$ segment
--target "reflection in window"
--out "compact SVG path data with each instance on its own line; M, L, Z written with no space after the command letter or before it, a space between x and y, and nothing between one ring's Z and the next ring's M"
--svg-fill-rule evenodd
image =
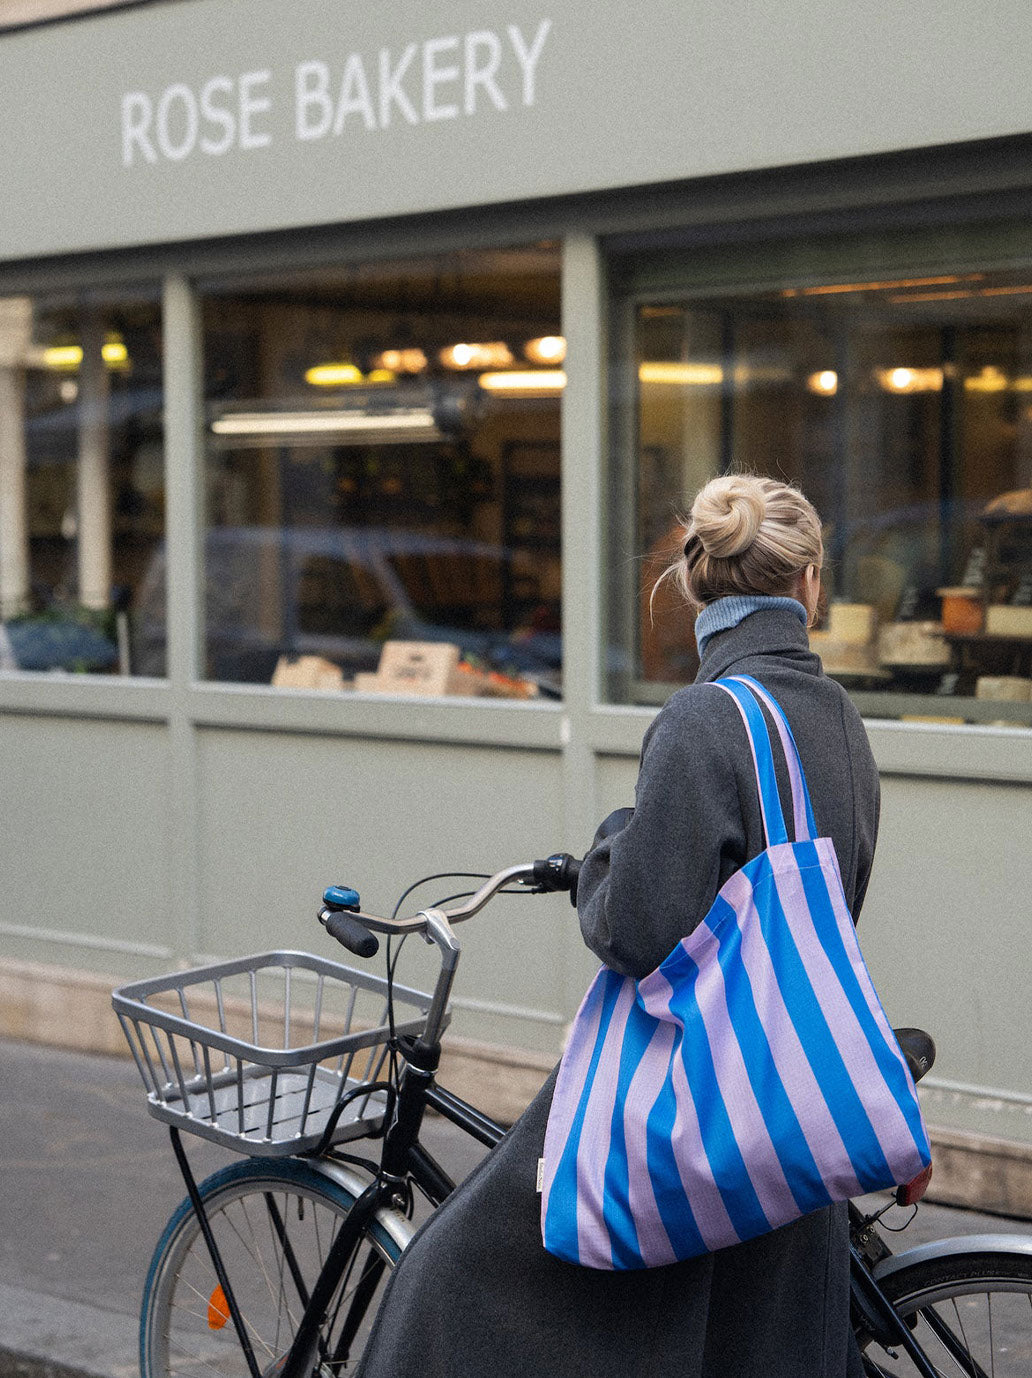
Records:
M813 641L828 671L856 692L866 714L1032 723L1032 280L1028 273L972 271L846 278L759 291L665 292L659 301L641 293L633 304L621 375L631 405L617 404L625 435L633 437L633 545L642 579L625 578L615 590L611 690L619 698L657 703L698 669L689 616L671 586L664 586L650 618L646 595L657 574L677 552L674 514L711 475L735 467L787 478L801 485L826 520L826 611Z
M208 530L207 541L207 674L222 681L305 683L295 661L306 656L316 682L375 689L385 643L432 643L455 648L466 674L450 683L515 697L559 692L559 401L562 388L558 251L547 245L356 267L211 287L204 296Z
M0 298L0 666L5 669L137 673L164 673L164 640L155 646L155 664L145 669L139 662L136 637L141 590L156 579L164 521L164 494L160 312L156 293L134 298Z

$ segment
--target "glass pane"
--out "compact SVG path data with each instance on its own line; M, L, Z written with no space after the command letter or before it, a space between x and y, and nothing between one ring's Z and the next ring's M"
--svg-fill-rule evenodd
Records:
M497 694L518 697L558 694L560 681L559 404L562 387L558 250L549 244L210 285L204 293L206 427L208 460L207 601L207 672L214 679L317 688Z
M165 667L164 629L144 635L147 606L163 597L164 478L160 301L157 289L130 297L7 297L0 305L0 668L21 670L164 675Z
M812 642L829 672L851 688L867 715L1030 724L1032 714L1032 270L982 270L976 264L962 272L922 272L865 280L790 281L764 289L695 288L649 300L647 291L630 292L617 362L616 431L627 447L613 475L618 509L634 513L634 527L614 525L610 692L618 701L659 702L698 670L690 616L669 582L649 605L652 585L678 551L676 514L710 476L736 467L798 482L826 521L825 608Z

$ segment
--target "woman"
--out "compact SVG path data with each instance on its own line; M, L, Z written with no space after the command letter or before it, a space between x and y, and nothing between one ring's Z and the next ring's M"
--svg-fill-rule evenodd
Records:
M564 1378L851 1378L862 1371L849 1326L848 1239L844 1206L822 1210L755 1240L686 1262L639 1272L607 1273L563 1263L542 1250L536 1178L555 1075L502 1142L423 1229L394 1274L361 1371L363 1378ZM695 684L674 694L645 735L633 811L624 810L603 824L580 872L578 910L586 943L606 965L639 979L655 968L707 912L723 882L765 846L751 759L737 708L728 696L701 686L725 674L750 674L777 699L793 727L821 835L833 838L852 915L859 912L873 860L879 804L878 778L861 720L839 684L825 677L805 634L816 613L823 555L819 518L805 498L789 485L751 476L725 476L709 482L693 502L683 556L669 571L699 614L695 629L702 663ZM779 764L783 799L791 798Z

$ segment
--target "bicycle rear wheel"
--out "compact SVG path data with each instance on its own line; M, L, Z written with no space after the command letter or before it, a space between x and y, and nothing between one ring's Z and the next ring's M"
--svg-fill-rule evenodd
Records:
M305 1164L289 1158L276 1163L253 1160L230 1166L200 1183L199 1191L261 1374L277 1373L338 1228L356 1199L352 1192ZM186 1199L171 1218L156 1249L145 1285L140 1332L141 1378L200 1378L216 1372L221 1378L248 1378L248 1366L195 1214ZM353 1372L363 1351L387 1275L402 1251L396 1241L375 1218L349 1261L335 1295L320 1340L317 1374L328 1378Z
M914 1335L941 1378L1027 1378L1032 1371L1032 1257L1022 1253L970 1253L919 1262L886 1276L879 1285L911 1327ZM909 1378L915 1371L910 1360L871 1344L864 1355L870 1373Z

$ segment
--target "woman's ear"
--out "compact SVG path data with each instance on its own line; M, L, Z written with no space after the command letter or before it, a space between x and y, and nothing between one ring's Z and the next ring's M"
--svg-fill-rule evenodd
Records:
M820 594L820 570L813 564L809 564L803 572L802 581L803 602L807 612L807 627L813 626L817 618L817 611Z

